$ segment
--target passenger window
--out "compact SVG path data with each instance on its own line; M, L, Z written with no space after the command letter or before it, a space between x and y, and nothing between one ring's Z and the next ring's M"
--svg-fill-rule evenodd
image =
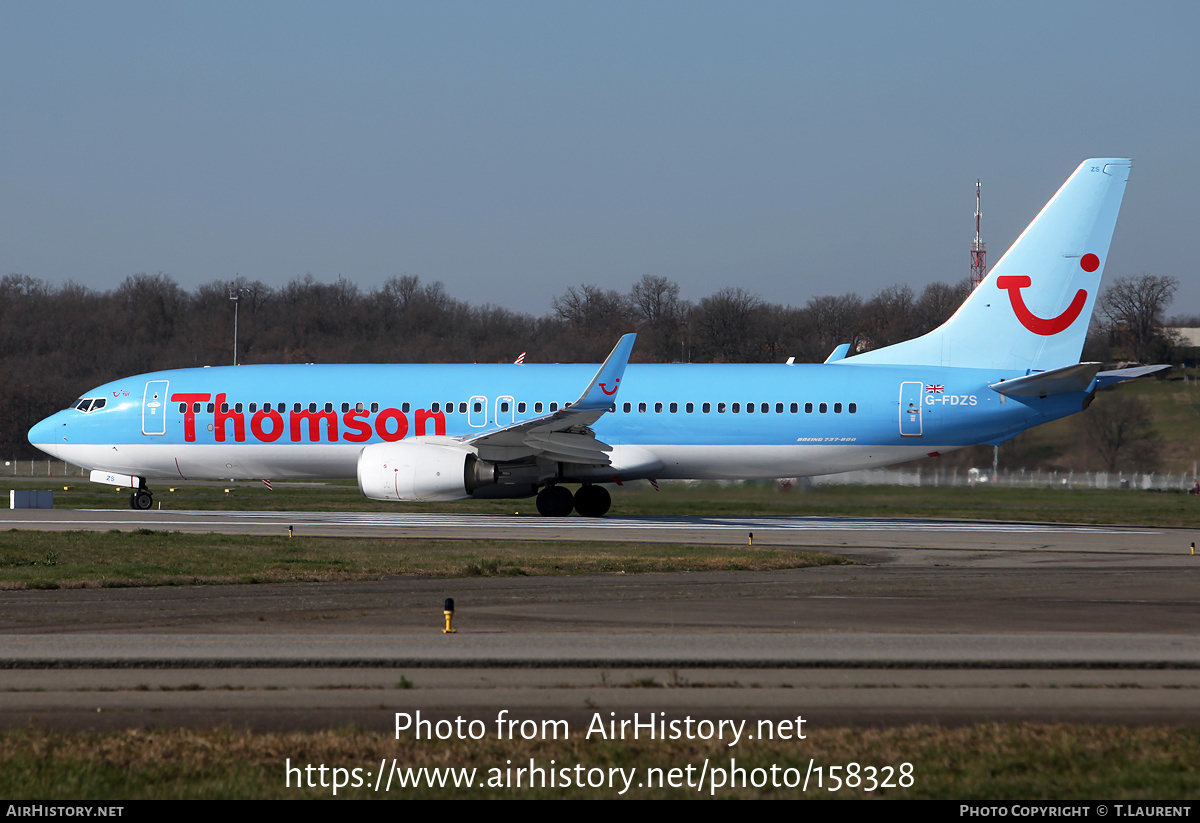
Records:
M623 411L626 413L630 413L632 410L632 404L626 401L623 405Z
M430 412L436 413L440 411L440 404L436 402L431 404Z
M401 411L406 414L409 413L411 407L409 402L404 402L401 407Z
M688 402L685 407L686 412L689 414L694 413L694 403Z
M199 413L201 409L201 404L198 402L194 402L193 405L193 413Z
M834 406L834 413L836 413L840 414L842 411L842 404L840 403L835 403Z
M731 409L732 413L740 413L740 404L738 403L731 404Z
M453 413L455 409L455 404L452 402L447 402L445 405L445 412L448 414Z
M702 412L706 414L711 413L711 403L705 402L702 406Z
M239 403L235 404L235 412L239 414L243 412L243 404L239 402Z
M211 414L215 412L215 404L211 402L207 404L206 412Z
M520 415L526 413L527 407L526 402L522 401L518 403L517 407L517 411Z
M482 410L482 403L476 401L473 405L473 411L476 413L480 413Z
M554 412L558 410L558 402L551 402L549 405L549 411Z
M719 402L717 405L717 409L718 413L725 413L726 409L726 404L723 402Z
M819 413L824 414L828 412L828 404L824 402L819 404Z
M376 401L371 404L371 413L377 413L379 410L379 405Z
M645 413L647 410L647 404L644 402L640 402L638 405L638 409L639 413Z
M501 413L509 413L510 403L504 400L501 404Z
M324 404L324 410L327 414L333 412L333 405L330 401Z
M185 413L186 411L186 403L181 402L179 405L179 412L181 413Z
M662 413L663 408L663 404L660 402L655 402L655 413Z
M309 412L311 413L315 413L317 409L317 403L313 402L309 404Z
M222 403L221 406L221 412L224 413L228 413L229 409L229 405L226 403Z
M810 414L813 412L813 405L811 402L807 402L804 407L805 413Z
M798 413L798 403L790 403L790 413L794 414Z
M251 403L249 406L249 413L253 413L257 412L257 403L255 402L256 403Z
M769 403L763 402L760 407L760 412L765 414L769 412ZM782 408L779 409L782 411Z
M358 403L357 403L355 407L355 411L360 412L365 411L364 404L360 402Z
M467 402L459 402L458 412L465 414L467 411Z
M293 413L300 413L302 409L302 405L298 402L293 404Z
M539 414L543 412L543 404L540 400L534 403L534 409L535 413Z
M751 402L746 404L747 413L754 413L755 409L755 404Z
M349 403L344 401L341 405L341 412L346 414L349 410Z
M855 414L857 411L857 403L848 403L848 412L851 414Z
M673 414L678 412L678 403L672 402L669 407L670 412Z

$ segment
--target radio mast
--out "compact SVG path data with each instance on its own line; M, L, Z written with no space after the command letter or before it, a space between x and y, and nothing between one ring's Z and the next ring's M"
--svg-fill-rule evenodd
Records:
M981 221L980 198L981 183L977 178L976 191L976 208L974 213L976 226L975 237L971 244L971 269L970 280L972 290L980 284L986 275L987 264L986 259L986 244L981 240L980 225Z

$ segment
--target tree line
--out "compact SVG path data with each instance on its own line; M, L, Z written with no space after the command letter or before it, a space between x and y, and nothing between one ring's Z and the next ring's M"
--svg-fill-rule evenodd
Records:
M416 276L393 277L376 289L364 290L342 278L326 284L306 274L278 288L245 279L211 282L189 291L162 273L130 275L115 289L100 292L72 282L57 287L21 273L0 277L0 453L17 457L35 455L25 438L28 427L96 385L125 376L164 369L233 363L234 304L230 294L237 294L239 363L464 362L511 362L524 351L528 362L600 362L621 333L639 332L632 362L779 362L794 356L798 362L821 362L840 343L851 343L855 351L877 348L920 335L945 321L969 294L969 283L932 283L918 293L906 285L890 286L865 299L853 293L812 297L802 307L771 303L743 287L724 288L695 302L682 299L679 285L665 277L645 275L624 292L583 284L554 297L550 313L539 316L488 304L477 306L450 296L440 282L423 282ZM1089 341L1088 355L1098 359L1142 359L1172 344L1162 333L1162 314L1178 282L1143 275L1116 281L1103 298Z

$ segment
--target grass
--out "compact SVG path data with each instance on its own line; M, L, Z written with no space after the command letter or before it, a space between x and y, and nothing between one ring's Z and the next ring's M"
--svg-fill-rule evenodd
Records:
M480 781L527 764L532 757L541 767L598 769L637 769L633 786L623 797L646 798L720 797L725 798L954 798L958 800L1144 800L1159 799L1190 800L1200 797L1200 773L1192 767L1200 756L1200 730L1187 728L1017 724L979 724L966 727L822 728L797 741L742 740L734 749L719 741L608 741L584 738L584 729L573 729L570 740L499 741L490 735L479 741L426 741L355 729L310 732L256 733L226 729L207 730L157 729L110 732L64 732L24 728L0 733L0 796L43 800L332 798L332 787L296 787L297 771L289 788L284 766L324 765L375 773L383 760L401 767L475 768ZM729 770L731 758L750 776L753 769L794 769L801 780L808 771L810 757L823 770L824 788L818 788L814 774L806 794L798 788L717 788L638 788L650 769L694 768L693 781L707 758L710 776L717 767ZM366 787L338 789L338 798L613 798L619 793L610 788L409 788L377 793ZM861 786L830 791L829 768L852 763L880 768L912 763L913 785L867 791Z
M348 580L397 575L452 577L515 575L548 575L797 568L850 562L833 555L745 546L615 543L572 541L498 541L299 537L248 535L192 534L141 529L131 532L45 532L14 529L0 533L0 588L118 587L125 586Z

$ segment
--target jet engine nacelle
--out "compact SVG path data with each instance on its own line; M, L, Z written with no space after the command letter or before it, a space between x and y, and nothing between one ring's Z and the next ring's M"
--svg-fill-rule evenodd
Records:
M481 460L473 450L454 441L449 443L415 439L410 441L374 444L364 448L359 457L357 472L359 486L363 495L370 499L396 501L449 501L470 497L475 490L496 483L496 464Z

